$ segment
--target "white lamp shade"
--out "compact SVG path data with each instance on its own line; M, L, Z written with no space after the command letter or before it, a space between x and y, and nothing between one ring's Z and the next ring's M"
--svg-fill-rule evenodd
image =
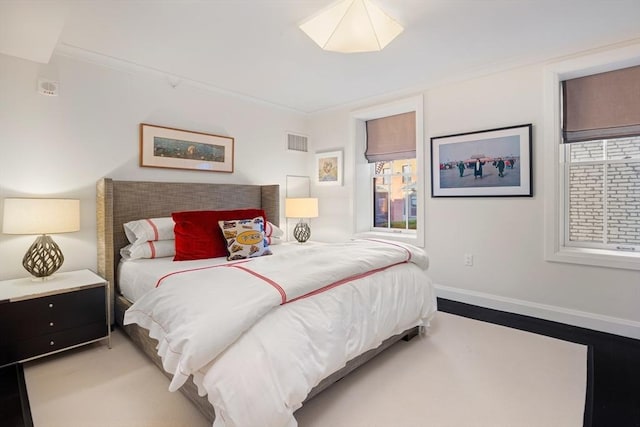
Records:
M368 0L344 0L319 13L300 25L300 29L305 33L324 50L347 53L378 51L382 49L403 31L403 27Z
M318 198L287 198L285 201L285 216L288 218L313 218L318 217Z
M69 199L56 199L8 198L4 201L4 210L2 232L6 234L52 234L78 231L80 227L79 200Z

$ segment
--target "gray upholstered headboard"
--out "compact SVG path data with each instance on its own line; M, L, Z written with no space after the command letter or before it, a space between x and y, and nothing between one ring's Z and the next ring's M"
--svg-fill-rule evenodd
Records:
M139 219L171 216L171 212L193 210L212 210L254 208L264 208L268 220L274 224L279 226L279 185L249 185L227 184L151 182L133 181L116 181L103 177L97 184L98 269L98 273L109 281L113 296L118 288L116 277L116 271L120 256L119 250L128 243L122 225L126 222Z

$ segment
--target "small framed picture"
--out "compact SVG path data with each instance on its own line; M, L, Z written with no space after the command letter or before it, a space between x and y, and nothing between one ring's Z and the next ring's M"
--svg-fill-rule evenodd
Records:
M319 185L342 185L343 157L342 149L337 151L325 152L316 153L315 171L316 179L316 183Z
M467 197L532 196L532 124L521 125L431 138L431 153L432 165L431 169L432 197Z
M232 173L234 162L234 138L229 137L145 124L140 124L140 166L149 167L169 168Z

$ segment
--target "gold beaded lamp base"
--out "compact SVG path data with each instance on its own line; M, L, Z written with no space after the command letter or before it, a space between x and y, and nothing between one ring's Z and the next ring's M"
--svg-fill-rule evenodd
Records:
M51 275L60 268L64 261L64 257L59 247L49 235L40 235L35 241L28 250L23 259L23 267L33 276L37 278L45 278Z

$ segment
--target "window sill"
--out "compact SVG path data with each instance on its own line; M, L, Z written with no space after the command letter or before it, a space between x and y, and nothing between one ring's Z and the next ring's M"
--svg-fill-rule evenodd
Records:
M575 248L571 247L561 247L553 253L549 254L545 257L547 261L554 262L569 263L594 266L635 270L640 270L640 253L623 253L602 249Z

